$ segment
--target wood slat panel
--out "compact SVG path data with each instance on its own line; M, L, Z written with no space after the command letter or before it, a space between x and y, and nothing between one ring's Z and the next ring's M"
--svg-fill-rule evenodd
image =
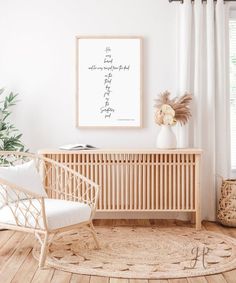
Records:
M89 151L70 153L51 154L47 156L57 161L62 162L99 184L101 187L97 210L109 212L116 211L176 211L195 212L199 210L200 166L200 155L199 151L193 152L193 150L187 152L174 150L176 151L164 151L160 153L149 152L145 153L116 152ZM48 184L54 184L56 187L55 173L51 172L47 177L52 180L47 180ZM70 193L77 184L65 184L65 189L66 193ZM64 184L66 179L61 176L60 182ZM86 190L83 183L82 185L82 193ZM60 197L57 194L52 197Z

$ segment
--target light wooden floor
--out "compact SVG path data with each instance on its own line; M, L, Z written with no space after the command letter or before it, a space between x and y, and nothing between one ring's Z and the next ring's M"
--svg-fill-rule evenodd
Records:
M126 279L109 278L74 274L60 271L50 268L43 270L39 270L36 260L32 256L32 247L35 241L33 235L26 234L18 232L6 231L0 231L0 283L9 283L7 282L24 283L32 282L45 283L49 282L56 283L135 283L213 283L236 283L236 269L225 273L215 275L190 278L163 280L148 280ZM167 226L191 226L189 224L178 221L154 220L97 220L94 225L135 225L148 226L152 225ZM236 237L236 229L232 228L225 228L217 224L209 222L203 222L203 229L217 232L234 237Z

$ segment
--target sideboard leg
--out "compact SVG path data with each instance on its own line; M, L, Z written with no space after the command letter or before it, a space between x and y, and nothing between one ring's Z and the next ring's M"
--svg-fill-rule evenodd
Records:
M199 154L196 158L195 163L196 161L195 168L195 197L196 221L196 230L201 230L201 187L200 183L201 175L200 168L201 170L200 164L200 160L201 156Z
M201 216L199 212L196 212L196 230L201 230Z

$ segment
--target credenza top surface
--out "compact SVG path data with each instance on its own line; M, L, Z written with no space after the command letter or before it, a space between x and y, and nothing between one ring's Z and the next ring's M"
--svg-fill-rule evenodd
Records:
M137 148L133 149L129 148L109 148L111 149L103 148L98 148L100 149L86 150L70 150L50 149L42 149L37 152L40 154L198 154L198 155L202 153L203 151L202 149L196 148L186 148L168 149L148 148Z

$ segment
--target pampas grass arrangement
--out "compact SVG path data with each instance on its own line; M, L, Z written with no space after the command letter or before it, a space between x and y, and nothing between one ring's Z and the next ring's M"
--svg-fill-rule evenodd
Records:
M155 117L155 122L159 125L174 125L178 122L179 122L181 126L186 124L190 118L191 116L190 107L190 103L192 99L192 95L186 92L183 96L170 99L170 92L166 91L162 93L161 93L157 99L155 99L155 103L154 107L156 108Z

